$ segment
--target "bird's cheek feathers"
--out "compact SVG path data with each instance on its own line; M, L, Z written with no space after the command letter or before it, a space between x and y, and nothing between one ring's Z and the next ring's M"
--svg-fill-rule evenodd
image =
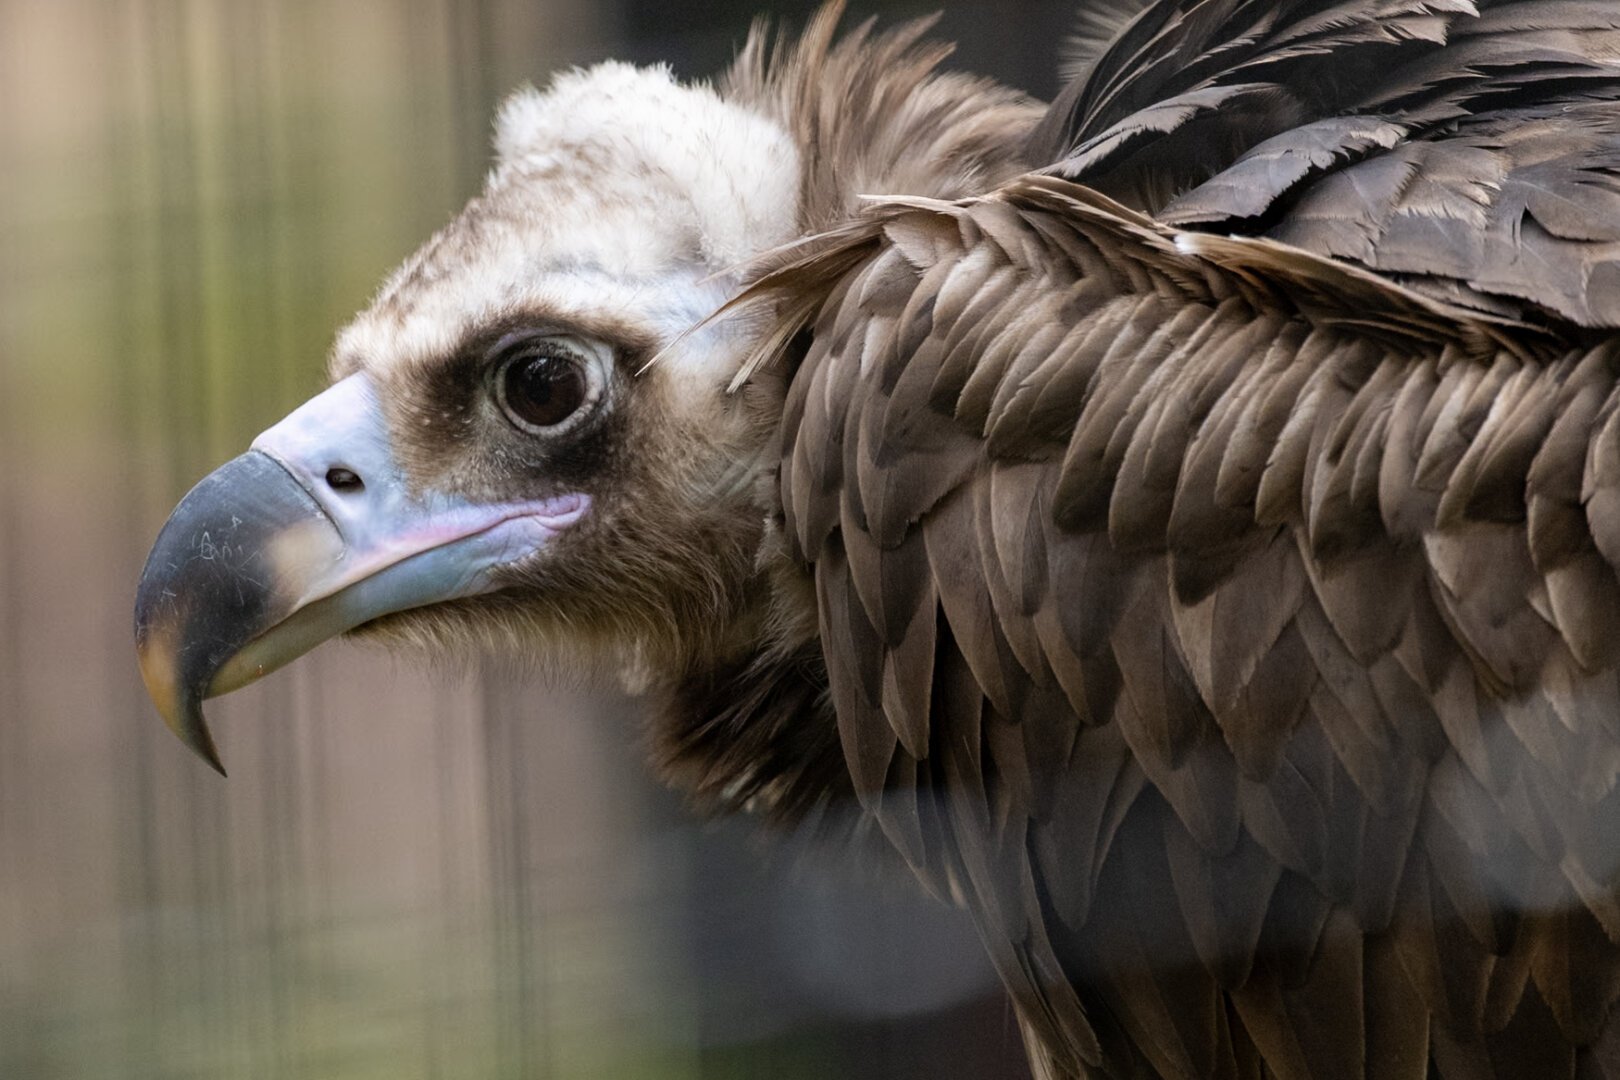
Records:
M136 645L145 684L164 719L190 747L223 772L201 710L202 700L243 686L338 634L393 612L493 591L501 585L500 570L527 558L589 512L590 498L581 492L510 502L474 502L445 492L410 492L391 448L389 433L369 377L363 372L341 380L261 435L250 450L206 476L179 504L157 538L138 586L135 614Z

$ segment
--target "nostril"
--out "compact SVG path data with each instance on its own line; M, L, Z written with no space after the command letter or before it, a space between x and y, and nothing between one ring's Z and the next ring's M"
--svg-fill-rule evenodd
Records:
M335 467L328 470L325 476L325 480L329 487L340 493L356 493L364 490L364 483L356 473L349 469L342 467Z

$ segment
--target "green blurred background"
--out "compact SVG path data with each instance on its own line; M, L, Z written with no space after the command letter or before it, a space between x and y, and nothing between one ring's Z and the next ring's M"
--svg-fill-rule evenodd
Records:
M670 61L683 77L719 71L744 37L754 5L412 0L0 0L0 1078L919 1078L1026 1077L1011 1015L963 919L899 886L775 851L742 822L700 823L647 774L637 746L637 705L497 672L428 672L375 651L336 643L210 710L233 776L220 781L164 730L142 696L129 634L133 584L157 527L190 484L319 387L329 337L394 265L478 188L493 105L514 85L602 57ZM948 10L940 34L963 42L955 63L1049 95L1071 3L1006 1ZM854 14L913 15L924 5L860 3ZM810 4L774 6L800 23Z

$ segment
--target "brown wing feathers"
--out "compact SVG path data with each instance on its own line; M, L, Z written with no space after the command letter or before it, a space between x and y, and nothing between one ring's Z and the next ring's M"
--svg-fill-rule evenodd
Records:
M1215 232L1260 235L1409 279L1414 287L1485 311L1552 314L1586 326L1613 326L1619 318L1620 192L1616 179L1620 86L1620 7L1604 0L1185 0L1151 5L1056 103L1030 142L1030 158L1173 224Z
M781 490L793 549L814 571L846 761L867 806L915 868L973 908L1055 1075L1423 1077L1431 1051L1442 1076L1558 1076L1606 1061L1616 977L1613 820L1620 763L1609 609L1588 600L1615 592L1607 460L1560 418L1604 430L1615 401L1615 349L1580 352L1365 278L1337 311L1334 270L1301 255L1182 244L1169 231L1058 180L1032 180L968 204L894 204L762 280L757 298L785 288L820 298L811 347L789 388Z
M1620 1078L1620 696L1620 346L1611 335L1620 208L1620 8L1578 0L1184 0L1146 5L1054 107L1029 147L1054 167L971 201L891 200L786 252L738 304L769 304L780 324L742 379L804 329L811 343L787 383L780 486L788 553L813 573L845 764L865 808L920 875L973 911L1025 1022L1037 1076Z

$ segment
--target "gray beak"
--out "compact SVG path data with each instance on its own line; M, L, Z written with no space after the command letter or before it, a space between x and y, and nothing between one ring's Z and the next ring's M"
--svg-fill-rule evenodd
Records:
M366 374L345 378L256 439L251 450L206 476L178 505L156 540L138 585L135 609L136 648L146 689L166 722L185 743L223 774L224 770L202 712L202 701L250 683L332 637L389 613L492 591L501 586L501 570L528 558L586 512L589 500L583 494L508 503L475 503L444 494L410 491L395 459L382 414Z

